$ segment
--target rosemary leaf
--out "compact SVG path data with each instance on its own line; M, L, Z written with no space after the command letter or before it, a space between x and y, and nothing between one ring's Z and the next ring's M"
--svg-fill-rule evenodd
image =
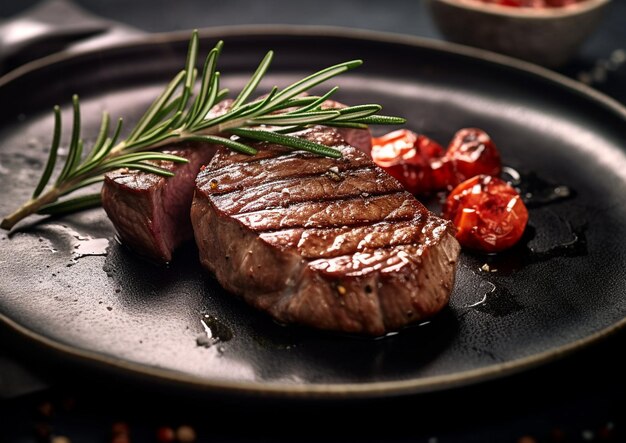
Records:
M96 140L91 150L84 161L85 164L90 162L98 153L103 146L106 140L107 136L109 132L110 122L110 118L108 113L105 110L102 115L101 126Z
M48 183L56 163L58 149L60 144L61 128L61 114L59 106L54 106L54 120L55 118L53 137L49 155L44 171L32 195L32 198L37 198L41 193Z
M192 124L199 119L203 119L206 114L214 104L216 99L219 94L219 73L216 72L216 67L217 59L221 52L224 42L220 40L210 52L206 58L203 70L200 91L193 104L188 116L188 120Z
M113 137L107 137L104 141L99 149L93 149L91 153L96 152L91 159L86 159L81 166L78 167L74 172L74 176L80 176L90 171L102 161L109 153L113 147L118 137L122 127L123 121L120 117L117 124Z
M136 152L143 151L151 147L157 148L163 144L167 141L173 141L180 138L179 134L174 134L167 132L151 139L142 139L141 141L135 142L131 145L123 149L123 152Z
M114 169L120 167L128 167L129 163L141 162L149 160L168 161L179 163L186 163L189 161L182 157L171 154L168 154L160 152L140 152L138 153L133 153L120 156L106 162L103 162L101 166L108 169Z
M364 118L376 113L383 108L379 105L372 104L370 105L363 105L350 107L339 109L341 115L334 120L338 122L350 120L354 120Z
M196 117L191 120L185 127L189 127L206 118L206 116L214 105L214 104L218 102L218 93L220 77L220 72L215 72L212 80L212 84L208 90L208 96L204 98L204 103L200 105L200 109L197 113Z
M220 89L216 98L215 103L218 103L225 99L228 95L230 91L229 90L228 88L222 88L224 89Z
M278 89L275 85L271 90L265 97L250 103L243 107L239 108L238 112L240 116L260 115L259 111L267 105L275 96L278 91Z
M224 114L208 119L202 120L197 124L188 129L193 132L199 132L205 129L212 128L216 127L223 122L227 121L231 121L235 119L240 117L248 108L243 106L234 110L230 110Z
M256 89L259 83L265 74L273 58L273 51L269 51L265 56L259 65L257 69L246 85L232 104L232 109L236 109L239 105L245 102L248 98Z
M174 173L170 171L151 164L139 162L133 162L125 163L115 163L114 169L122 168L126 168L130 170L137 170L154 174L166 177L171 177L175 175Z
M180 104L182 103L183 97L179 96L174 99L168 102L152 119L146 127L151 128L157 125L165 119L169 117L171 118L171 115L179 111Z
M73 122L71 138L66 162L56 182L57 185L65 180L71 173L77 158L81 154L78 152L80 145L79 141L80 137L80 121L81 123L79 100L77 95L72 96L73 108Z
M169 130L175 123L182 113L182 111L177 111L174 115L162 122L157 126L151 128L149 132L147 132L143 135L135 142L127 144L126 149L131 149L137 144L143 144L147 143L151 144L151 141L158 138Z
M361 65L363 61L359 60L355 60L342 63L324 69L301 80L292 84L281 91L275 98L276 104L281 103L288 99L296 96L309 90L313 87L329 79Z
M188 75L189 79L185 81L185 85L183 88L182 94L176 99L180 98L177 110L182 117L184 111L187 107L187 105L192 94L193 85L194 85L198 74L198 70L196 68L192 68L191 75ZM191 86L187 86L187 82L189 82Z
M107 156L115 145L120 134L123 124L123 119L119 117L116 127L112 136L106 139L106 140L102 147L90 163L89 166L95 165L99 162L106 156Z
M333 148L307 140L270 131L246 129L233 129L228 132L230 132L241 137L261 141L270 142L300 150L307 151L319 155L335 158L341 158L341 152Z
M272 107L272 113L281 110L287 110L293 107L293 111L289 111L285 113L300 111L300 107L308 106L312 103L318 101L320 97L316 96L306 96L302 97L298 97L292 98L276 106Z
M185 70L186 74L181 99L177 111L183 111L187 105L195 80L197 73L195 66L198 50L198 30L193 30L186 59Z
M183 80L185 78L186 74L185 70L181 70L170 82L163 92L151 105L126 140L129 144L137 139L147 128L153 117L160 111Z
M336 110L327 110L325 111L317 111L315 112L311 111L305 114L294 114L290 115L284 114L278 114L260 117L249 120L248 123L250 126L263 125L275 125L279 126L286 125L294 125L313 124L326 121L332 121L335 119L340 117L340 112Z
M365 129L368 129L368 125L363 123L347 122L339 122L335 120L332 120L334 121L324 123L327 126L341 128Z
M352 120L357 123L362 123L368 125L374 124L393 125L397 125L406 123L406 119L394 116L376 115L360 118Z
M72 152L73 154L69 161L70 163L70 174L68 177L72 176L78 166L79 166L83 151L84 147L84 143L82 139L78 139L76 147Z
M249 155L256 155L258 151L255 149L249 146L234 140L228 138L217 136L205 136L200 135L196 136L185 137L188 140L200 141L213 144L218 144L223 145L233 150Z
M272 128L272 132L280 134L288 134L302 130L304 127L299 125L297 126L288 126L282 127Z
M298 113L298 114L316 110L327 100L340 88L334 87L321 97L311 97L316 99L305 106L300 107L287 114Z

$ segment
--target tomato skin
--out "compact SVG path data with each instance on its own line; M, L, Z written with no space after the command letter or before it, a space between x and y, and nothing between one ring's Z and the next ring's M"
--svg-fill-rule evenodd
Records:
M442 190L450 189L473 176L483 174L498 176L502 170L500 155L495 145L487 133L477 128L465 128L458 131L450 143L447 152L436 142L423 135L404 129L398 130L372 140L372 159L395 178L399 180L408 191L414 194L427 194Z
M432 191L448 190L452 189L452 185L455 181L454 163L445 157L432 160L429 165L430 189Z
M449 185L455 186L464 181L474 176L483 174L493 176L499 176L502 169L500 154L495 144L486 132L477 128L465 128L458 131L450 142L445 158L454 165L454 178Z
M517 191L501 179L485 175L480 175L465 181L457 186L449 195L443 207L443 216L453 222L457 229L456 237L463 247L490 253L502 251L511 247L519 241L523 234L528 220L528 212Z
M445 189L445 184L441 187L441 183L447 182L451 178L452 169L444 167L440 168L437 177L433 177L431 164L435 161L441 161L445 152L442 146L425 136L405 129L401 129L377 138L372 138L372 157L376 164L402 183L407 190L414 194L425 194L441 189Z

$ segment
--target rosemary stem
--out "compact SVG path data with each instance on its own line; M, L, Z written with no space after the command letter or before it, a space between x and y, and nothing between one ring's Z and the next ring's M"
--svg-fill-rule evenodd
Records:
M8 230L12 229L19 221L37 212L42 207L47 204L55 202L62 193L62 189L55 187L53 187L35 199L31 199L11 214L2 219L0 223L0 228Z
M123 151L126 147L126 141L122 141L112 148L110 152L108 153L107 157L110 158L116 157L124 153L123 152Z

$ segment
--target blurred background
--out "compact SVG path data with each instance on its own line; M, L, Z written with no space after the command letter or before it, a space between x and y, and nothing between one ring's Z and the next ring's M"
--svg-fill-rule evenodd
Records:
M541 442L626 441L625 427L626 367L621 359L625 337L623 331L617 336L557 363L507 379L441 393L392 400L339 403L290 404L258 400L242 404L240 399L191 397L168 391L155 392L148 387L130 386L123 380L93 380L89 374L68 376L62 371L49 369L44 362L35 365L22 361L7 344L9 339L0 334L0 442L67 442L232 441L345 441L498 442L536 443ZM426 0L317 0L308 2L281 0L252 1L248 0L209 1L193 0L54 0L49 2L0 0L0 75L32 60L60 50L80 50L140 37L142 33L164 32L231 25L260 24L328 25L406 34L435 39L443 39L429 12ZM567 63L556 68L557 72L584 83L626 104L626 0L611 1L600 25Z
M388 0L384 1L362 0L319 0L307 2L295 2L287 0L268 0L264 1L236 0L221 1L209 0L180 0L175 2L164 0L100 0L54 0L46 2L31 0L9 1L0 1L0 22L25 14L32 17L33 7L43 9L38 18L59 23L60 27L80 27L80 22L94 25L92 18L104 19L105 23L97 21L98 26L72 34L43 39L27 52L7 57L7 30L0 33L0 59L6 59L0 69L5 72L30 58L67 47L77 41L83 41L90 31L95 34L91 37L98 42L115 40L103 40L102 33L112 33L122 38L133 32L163 32L217 26L255 24L289 24L337 26L406 34L442 40L443 35L434 23L426 0ZM626 59L626 1L615 0L610 2L603 14L601 24L585 41L569 62L557 68L559 72L582 81L626 103L626 93L620 85L626 81L626 68L620 69ZM73 13L57 17L48 13L49 9L64 10L62 5L74 5ZM464 24L468 28L477 27L476 21ZM79 20L71 20L75 13ZM556 32L573 32L564 29ZM528 40L533 39L528 30ZM57 27L56 32L63 34Z

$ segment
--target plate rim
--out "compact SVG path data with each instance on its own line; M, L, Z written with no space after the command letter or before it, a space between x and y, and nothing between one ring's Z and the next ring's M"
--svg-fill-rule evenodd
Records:
M549 69L536 64L499 53L447 41L405 34L345 27L314 25L279 25L235 25L197 29L200 39L250 35L283 36L319 36L408 45L460 55L519 70L537 76L586 96L592 97L596 101L626 120L626 105L591 87ZM151 44L155 45L188 41L193 30L176 31L128 37L128 41L109 44L96 48L67 49L26 63L0 76L0 88L31 72L51 65L96 52L114 51L139 45Z
M356 383L310 383L299 385L278 382L240 381L211 379L135 362L66 344L33 331L0 312L0 321L14 333L65 357L120 372L125 375L148 377L151 382L167 382L196 390L220 393L299 398L365 398L384 397L424 393L466 386L515 374L562 358L603 339L626 327L626 317L611 325L581 339L529 356L460 372L403 380ZM224 38L247 35L325 37L405 45L459 55L514 69L543 79L588 98L620 117L626 122L626 106L590 87L540 66L488 51L447 42L402 34L328 26L262 25L222 26L198 30L201 38ZM24 75L57 63L62 63L96 51L100 53L149 44L156 45L187 41L191 31L177 31L137 37L126 42L109 45L94 49L76 51L66 50L28 63L0 77L0 89Z
M306 399L342 399L377 398L430 393L460 387L464 387L513 375L560 359L609 337L626 326L626 318L608 327L586 337L556 348L522 358L461 372L397 381L358 383L309 383L301 385L275 382L247 382L227 380L213 380L176 371L138 363L79 348L56 341L30 330L0 312L0 321L9 329L36 344L82 363L90 363L115 372L119 371L123 375L148 377L152 383L167 382L187 389L192 388L197 392L207 391L215 393L282 398Z

